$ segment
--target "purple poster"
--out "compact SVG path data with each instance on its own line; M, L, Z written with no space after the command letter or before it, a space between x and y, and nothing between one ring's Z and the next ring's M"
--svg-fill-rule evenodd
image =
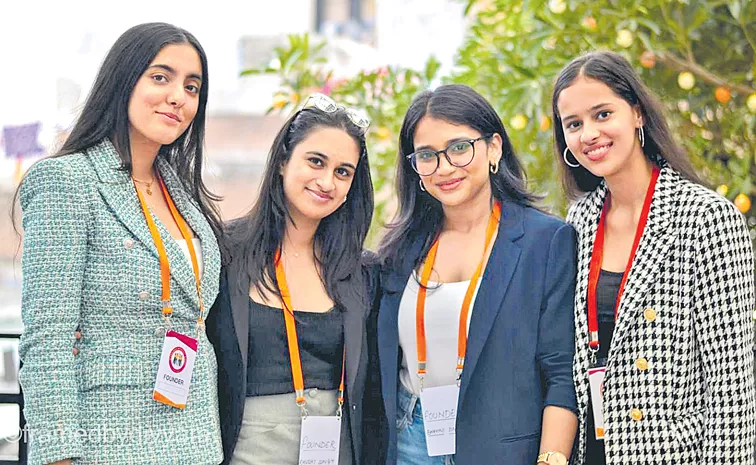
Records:
M39 122L17 126L5 126L3 129L3 136L6 156L15 158L18 157L26 157L42 155L45 151L44 147L40 146L38 140L38 136L41 126Z

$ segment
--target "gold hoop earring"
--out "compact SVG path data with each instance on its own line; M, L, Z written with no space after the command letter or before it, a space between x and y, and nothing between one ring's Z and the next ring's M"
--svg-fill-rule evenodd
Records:
M419 181L419 184L421 191L426 192L426 189L425 189L421 178Z
M572 164L568 161L567 154L569 152L569 148L565 148L564 152L563 153L563 158L566 165L572 168L577 168L581 166L579 163L579 162L575 164Z
M492 163L494 164L489 164L491 174L495 174L498 173L499 168L499 164L497 163Z

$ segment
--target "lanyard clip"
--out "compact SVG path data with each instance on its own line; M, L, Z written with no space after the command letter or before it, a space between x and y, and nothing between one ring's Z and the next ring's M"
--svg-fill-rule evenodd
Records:
M419 379L420 385L420 390L421 392L424 388L424 383L425 375L424 371L423 373L418 372L417 375ZM423 364L424 366L424 363Z
M456 372L457 374L456 379L458 388L459 387L461 387L461 380L463 372L465 359L463 358L465 357L458 357L457 364Z
M300 410L301 415L302 419L307 418L308 414L306 407L306 400L304 396L304 390L296 390L296 403Z

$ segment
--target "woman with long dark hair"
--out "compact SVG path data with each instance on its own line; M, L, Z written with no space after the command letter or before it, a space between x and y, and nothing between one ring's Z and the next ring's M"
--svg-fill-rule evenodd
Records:
M643 84L627 60L612 52L593 52L570 61L556 80L553 97L555 147L567 194L574 201L567 218L578 232L578 269L575 301L576 351L574 372L581 425L576 463L599 464L695 464L754 463L755 418L753 364L754 257L745 219L730 202L702 185L683 150L674 140L658 101Z
M383 399L389 422L388 464L566 464L577 426L572 372L573 347L574 231L570 226L534 208L535 197L527 191L525 176L498 115L485 99L467 86L447 85L418 95L409 107L401 131L397 175L398 212L379 248L383 267L378 332Z
M24 414L31 432L29 464L104 463L175 463L220 464L222 457L216 386L216 360L202 326L219 287L220 255L217 240L221 225L210 201L215 200L202 182L203 142L208 85L207 58L198 41L188 31L163 23L148 23L132 27L118 39L105 58L79 118L60 152L33 165L19 186L24 226L22 315L25 327L19 350L24 364L19 375L25 398ZM71 351L77 326L85 336L77 343L78 355L75 359Z
M305 459L334 461L317 463L379 463L380 453L369 446L377 443L376 425L380 425L380 395L370 394L380 388L369 382L370 363L375 363L375 323L374 300L377 276L362 249L373 214L373 195L365 138L368 120L358 112L340 107L324 95L315 94L283 125L270 150L258 198L250 212L228 226L229 263L222 275L221 294L208 322L208 333L216 345L219 363L222 429L226 464L294 465Z

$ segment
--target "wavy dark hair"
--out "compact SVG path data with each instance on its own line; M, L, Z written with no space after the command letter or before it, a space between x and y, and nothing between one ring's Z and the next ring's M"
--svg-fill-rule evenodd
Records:
M400 146L397 162L395 190L398 201L398 209L392 221L386 226L388 230L379 245L379 255L385 266L390 267L398 266L411 242L418 237L426 237L426 242L423 251L417 259L416 265L424 258L438 229L443 222L444 213L440 202L419 187L419 176L405 157L414 152L414 136L419 122L426 116L436 118L453 124L471 127L483 135L499 134L502 140L502 153L497 174L489 173L493 197L499 201L508 200L526 206L533 206L538 197L528 191L525 172L517 157L500 118L490 103L473 89L464 85L443 85L434 90L427 90L415 97L407 110L400 133Z
M371 223L374 205L372 184L365 137L362 130L353 123L343 109L328 113L312 108L304 108L288 119L275 138L268 156L258 197L249 213L233 221L228 227L228 239L227 250L233 250L233 260L242 260L242 270L235 285L242 286L246 279L253 283L261 294L267 291L281 298L275 273L275 253L283 241L287 222L294 222L288 209L280 169L290 158L296 146L318 128L334 128L343 130L354 139L360 149L360 157L346 201L334 212L320 221L314 237L313 250L319 273L329 296L335 303L340 304L343 300L339 292L337 283L359 270L363 245Z
M132 166L130 146L128 108L132 92L137 82L158 53L167 45L190 44L197 52L201 61L202 76L197 113L188 128L171 144L162 146L159 150L159 156L164 157L176 172L179 178L210 224L217 238L220 239L222 230L219 212L215 203L221 198L211 193L202 180L203 152L206 112L209 85L207 57L198 40L188 31L166 23L145 23L130 28L117 39L105 58L81 112L70 134L60 149L52 157L59 157L85 151L106 139L110 139L121 158L123 170L131 172Z
M581 76L599 81L605 84L618 96L634 107L638 107L643 118L645 137L643 152L647 159L660 166L667 164L690 181L703 184L693 168L685 151L674 139L665 118L660 101L642 82L630 63L619 54L608 51L595 51L578 57L565 66L555 81L552 99L553 129L556 155L563 186L569 198L573 200L595 189L603 179L594 175L582 166L574 168L567 166L563 160L563 153L567 147L557 105L559 97L562 91L573 84L576 79Z

